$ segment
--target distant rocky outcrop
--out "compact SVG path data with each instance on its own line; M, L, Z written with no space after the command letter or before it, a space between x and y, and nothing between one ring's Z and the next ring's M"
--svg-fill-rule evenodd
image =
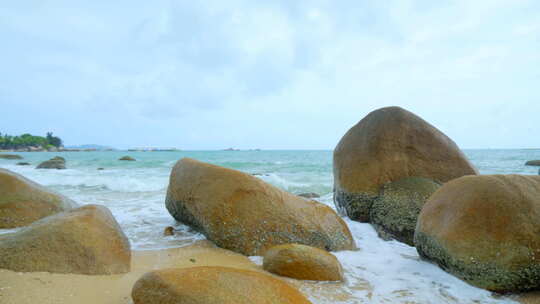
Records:
M369 222L371 206L378 196L382 185L409 177L419 177L431 179L435 182L443 183L464 175L478 174L476 170L471 164L453 141L434 127L416 115L399 107L388 107L374 111L369 114L347 132L340 141L334 151L334 200L338 209L354 220Z
M131 293L134 304L163 304L167 303L212 304L230 303L241 304L307 304L311 303L303 294L285 282L264 273L226 267L205 266L199 267L168 269L153 271L142 276L135 284Z
M136 159L135 159L130 156L124 156L118 159L121 161L136 161Z
M23 159L23 157L19 155L13 154L0 154L0 159L5 159L14 160Z
M415 246L422 257L433 261L445 270L475 286L497 292L510 292L531 290L540 288L540 177L520 175L486 175L482 176L466 176L448 182L432 195L424 206L420 214L415 234Z
M23 166L27 166L32 165L30 163L26 162L19 162L15 165Z
M377 199L375 199L371 208L370 215L371 222L377 231L380 237L387 240L395 239L414 247L414 234L418 216L423 206L427 200L441 185L429 179L417 177L409 177L401 180L385 184L382 188Z
M166 206L171 215L177 220L186 224L201 232L220 247L247 255L261 255L269 248L275 245L290 243L300 243L331 251L353 249L355 245L349 230L344 221L329 207L314 201L308 201L270 185L257 178L242 172L185 158L176 163L172 170L166 200Z
M21 272L41 272L87 274L93 275L126 273L130 270L131 254L129 241L108 209L104 206L92 205L88 205L47 217L19 231L0 238L0 268Z
M33 222L59 212L70 209L77 205L73 201L30 180L14 172L4 169L0 169L0 228L11 228L29 225Z
M540 160L529 160L531 161L527 161L525 164L525 165L530 166L540 166Z
M343 281L343 273L341 265L335 256L323 250L309 246L297 244L285 244L272 247L264 254L263 267L266 271L283 276L302 280L325 281Z
M304 193L298 194L298 196L310 199L313 198L319 198L320 196L319 194L311 192L307 193Z
M66 162L65 158L58 156L57 156L50 159L39 164L36 168L37 169L66 169Z

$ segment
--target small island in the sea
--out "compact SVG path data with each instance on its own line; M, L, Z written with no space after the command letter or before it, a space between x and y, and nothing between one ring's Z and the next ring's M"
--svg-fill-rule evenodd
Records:
M0 131L0 151L23 152L46 151L59 151L64 150L63 146L63 142L61 138L54 136L52 132L47 132L45 137L41 136L37 136L26 133L19 136L14 136L6 134L2 134Z

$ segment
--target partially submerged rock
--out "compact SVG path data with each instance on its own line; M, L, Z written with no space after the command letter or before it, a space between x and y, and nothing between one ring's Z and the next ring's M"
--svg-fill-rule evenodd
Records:
M343 281L343 271L341 265L335 256L323 250L309 246L297 244L285 244L272 247L265 253L263 263L263 268L267 271L283 276L289 277L302 280L327 281Z
M36 168L37 169L66 169L66 162L64 158L62 157L57 156L55 157L50 159L39 164Z
M0 159L7 159L12 160L23 159L23 157L19 155L15 154L0 154Z
M414 247L414 234L418 216L423 206L427 200L441 185L429 179L416 177L409 177L404 179L386 184L382 188L378 197L373 203L370 214L371 222L377 231L380 237L384 239L395 239Z
M531 290L540 288L540 176L502 175L486 175L484 176L467 176L448 182L430 197L419 215L415 236L415 245L421 256L437 263L440 267L475 286L497 292L510 292Z
M306 193L304 193L298 194L298 196L310 199L311 198L318 198L321 196L316 193L310 192Z
M540 160L529 160L531 161L527 161L525 164L525 165L530 166L540 166Z
M442 183L464 175L478 174L476 170L469 162L454 142L440 131L416 115L399 107L388 107L371 112L344 135L334 150L334 201L338 209L354 220L369 222L369 217L371 206L377 197L381 186L389 182L397 181L409 177L423 177Z
M15 165L24 166L32 165L30 163L26 162L19 162Z
M199 267L169 269L159 270L150 272L141 277L135 284L132 291L132 297L134 304L220 304L224 303L247 304L311 304L299 291L283 281L266 274L258 272L225 267L209 266Z
M76 203L64 196L46 188L14 172L4 169L0 169L0 228L11 228L29 225L33 222L59 212L70 209L76 205Z
M131 254L129 241L108 209L104 206L92 205L87 205L82 207L47 217L19 231L0 239L0 268L21 272L41 272L87 274L91 275L127 273L130 269Z
M135 161L137 160L129 156L124 156L118 159L121 161Z
M327 250L347 250L355 247L351 234L346 224L330 207L314 201L308 201L270 185L257 178L242 172L184 158L178 162L173 168L167 193L166 206L169 212L175 219L188 225L201 232L220 247L247 255L261 255L269 248L277 244L296 243L304 244Z
M170 236L174 235L174 228L171 226L167 226L164 230L163 235L166 236Z

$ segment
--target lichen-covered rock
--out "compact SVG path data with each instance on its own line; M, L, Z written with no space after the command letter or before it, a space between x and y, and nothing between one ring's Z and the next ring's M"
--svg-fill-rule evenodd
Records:
M314 201L309 201L270 185L257 178L242 172L184 158L173 167L167 193L166 206L170 214L176 219L203 233L207 238L223 248L247 255L261 255L269 248L275 245L290 243L300 243L331 251L353 249L355 245L347 225L330 207Z
M119 159L121 161L135 161L137 160L129 156L124 156Z
M414 247L414 234L418 216L427 199L442 185L429 179L416 177L410 177L398 181L385 184L382 188L378 197L374 202L371 208L370 218L372 224L383 239L395 239Z
M540 166L540 160L529 160L531 161L527 161L525 164L525 165L530 166Z
M369 222L369 216L372 203L377 197L381 186L389 182L397 181L407 177L419 177L428 178L441 183L466 175L478 174L476 170L469 162L454 142L440 131L416 115L399 107L388 107L371 112L344 135L334 150L333 162L334 166L334 201L338 209L354 220Z
M307 304L311 303L297 290L285 282L266 274L258 272L225 267L205 266L197 267L159 270L150 272L141 277L135 284L132 291L132 297L134 304L246 304Z
M55 157L50 159L39 164L36 168L37 169L66 169L66 162L64 158L62 157L57 156Z
M343 273L341 265L335 256L328 252L314 247L297 244L285 244L272 247L264 254L263 267L265 270L278 275L303 280L326 281L343 281Z
M465 176L446 183L430 197L420 213L415 234L415 245L421 256L437 263L440 267L473 285L493 291L502 292L522 291L540 288L540 176L504 175L487 175L485 176Z
M21 272L41 272L87 274L93 275L126 273L130 271L131 254L129 241L108 209L104 206L92 205L87 205L82 207L53 215L36 222L31 225L0 239L0 268Z
M15 154L0 154L0 159L7 159L12 160L23 159L23 157L19 155Z
M76 206L75 202L26 178L21 175L5 169L0 169L0 228L11 228L29 225L33 222L59 212L70 209Z

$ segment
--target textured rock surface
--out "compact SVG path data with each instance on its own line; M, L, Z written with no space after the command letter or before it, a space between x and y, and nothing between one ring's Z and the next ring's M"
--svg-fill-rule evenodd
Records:
M307 193L304 193L298 194L298 196L306 198L318 198L321 196L316 193L311 192Z
M410 177L398 181L389 183L383 186L378 197L373 203L370 214L371 222L379 234L384 239L395 239L414 247L414 234L418 216L423 206L427 200L441 185L429 179L414 177Z
M265 253L263 263L263 268L267 271L283 276L289 277L302 280L327 281L339 281L343 280L343 273L341 265L335 256L323 250L309 246L297 244L285 244L272 247Z
M82 207L47 217L19 231L0 239L0 268L8 269L21 272L40 272L90 274L113 274L124 273L130 271L131 254L129 242L109 210L105 206L87 205Z
M47 216L69 209L77 205L73 201L26 178L21 175L5 169L0 169L0 228L11 228L29 225L31 223Z
M266 249L278 244L297 243L309 245L327 250L347 250L355 247L350 231L343 220L329 207L314 201L309 201L274 187L253 176L237 171L185 158L175 164L171 173L166 202L167 209L175 219L188 225L205 234L207 238L221 247L247 255L262 255Z
M477 174L476 170L469 162L454 142L440 131L416 115L398 107L388 107L371 112L344 135L334 150L334 200L338 209L345 213L352 219L365 222L369 221L370 208L382 185L408 177L421 177L428 178L441 183L466 175Z
M132 291L132 297L134 304L220 304L224 303L231 304L306 304L311 303L297 290L281 280L259 272L223 267L210 267L206 266L178 269L168 269L149 272L136 282Z
M501 292L530 290L540 288L540 176L502 175L489 175L487 176L467 176L448 182L432 195L420 213L415 236L415 244L420 255L435 262L442 268L473 285L489 290Z

